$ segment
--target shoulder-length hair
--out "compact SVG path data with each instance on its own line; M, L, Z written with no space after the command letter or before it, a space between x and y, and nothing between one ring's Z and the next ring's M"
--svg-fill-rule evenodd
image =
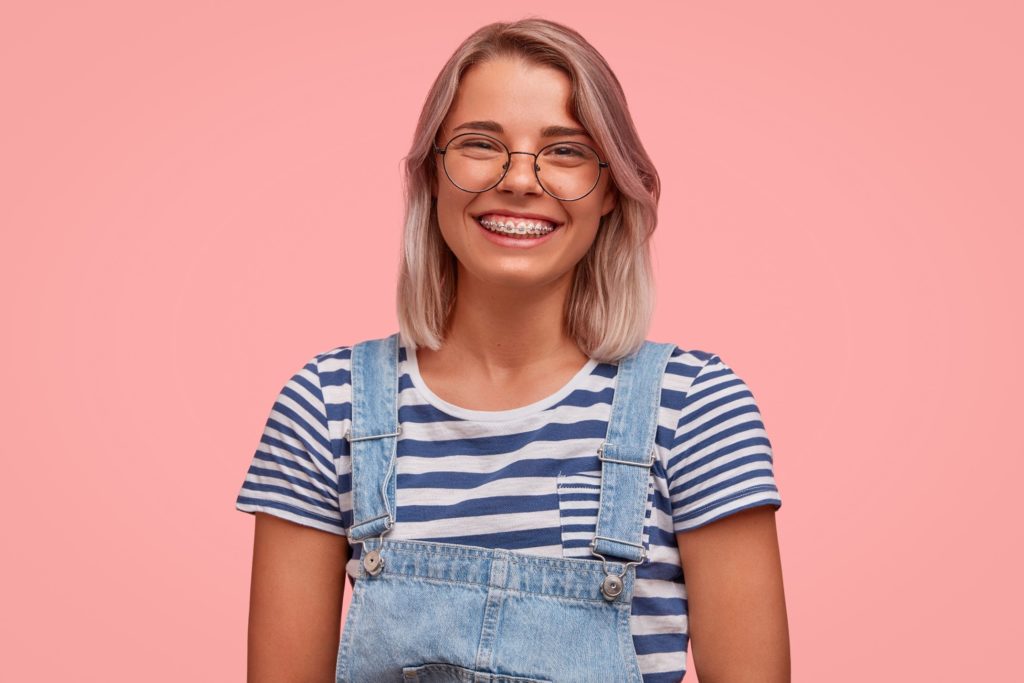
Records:
M617 199L615 208L602 218L594 243L577 265L565 309L566 329L584 353L598 361L615 362L641 347L647 333L654 306L654 289L649 240L655 228L661 181L635 130L620 83L603 57L575 29L536 17L513 22L488 24L470 35L447 61L430 89L419 118L410 152L404 159L405 226L397 296L397 310L402 342L409 349L425 346L437 351L446 333L456 294L456 259L441 235L431 189L437 174L433 150L436 135L449 110L464 72L471 66L498 57L512 56L562 70L571 80L570 107L576 118L604 151Z

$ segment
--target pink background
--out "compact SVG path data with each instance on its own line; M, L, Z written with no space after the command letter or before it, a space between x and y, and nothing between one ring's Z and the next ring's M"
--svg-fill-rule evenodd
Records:
M796 681L1006 681L1017 668L1022 603L1020 526L1022 345L1022 19L1019 2L594 3L528 2L493 10L473 1L400 8L390 3L140 2L7 3L0 16L0 220L2 227L4 431L2 680L243 681L253 518L234 510L233 503L277 390L316 352L397 330L393 304L401 221L399 166L429 84L458 42L483 23L535 13L576 27L606 56L625 88L637 126L662 175L664 191L656 248L660 306L649 338L717 352L749 383L763 411L784 505L778 514Z

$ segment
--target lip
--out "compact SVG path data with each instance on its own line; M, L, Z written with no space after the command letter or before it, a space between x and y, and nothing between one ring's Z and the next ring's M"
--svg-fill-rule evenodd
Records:
M536 213L532 213L497 208L489 210L482 211L471 216L479 222L480 217L490 214L497 214L514 218L532 219L543 220L555 224L557 227L562 225L562 221L559 221L547 215Z

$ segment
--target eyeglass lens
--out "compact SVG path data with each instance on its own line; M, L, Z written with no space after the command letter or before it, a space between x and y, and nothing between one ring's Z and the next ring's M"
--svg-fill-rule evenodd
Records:
M536 158L538 180L545 190L557 198L571 201L588 194L598 182L600 171L600 162L595 152L588 146L572 142L561 142L545 147ZM501 178L510 159L507 149L498 141L490 137L476 134L463 134L453 138L447 145L443 163L447 174L454 184L466 191L481 192L495 186Z

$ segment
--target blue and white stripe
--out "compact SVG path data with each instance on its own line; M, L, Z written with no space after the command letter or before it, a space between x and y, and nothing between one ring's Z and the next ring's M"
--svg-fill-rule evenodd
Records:
M594 532L600 484L597 451L607 429L617 365L589 361L560 391L528 406L506 411L469 411L442 400L424 384L415 361L402 346L399 353L399 417L403 430L397 446L397 521L388 537L502 548L548 556L591 557L587 544ZM646 683L678 682L685 672L688 629L686 595L674 533L691 530L751 506L782 504L773 474L772 450L753 396L743 381L716 354L675 348L663 381L656 440L658 455L652 473L644 540L650 547L649 560L637 569L630 630ZM286 383L276 400L236 502L236 509L251 513L260 511L341 536L352 520L349 443L342 438L351 420L350 346L342 346L314 357ZM354 545L348 573L354 577L362 546Z

